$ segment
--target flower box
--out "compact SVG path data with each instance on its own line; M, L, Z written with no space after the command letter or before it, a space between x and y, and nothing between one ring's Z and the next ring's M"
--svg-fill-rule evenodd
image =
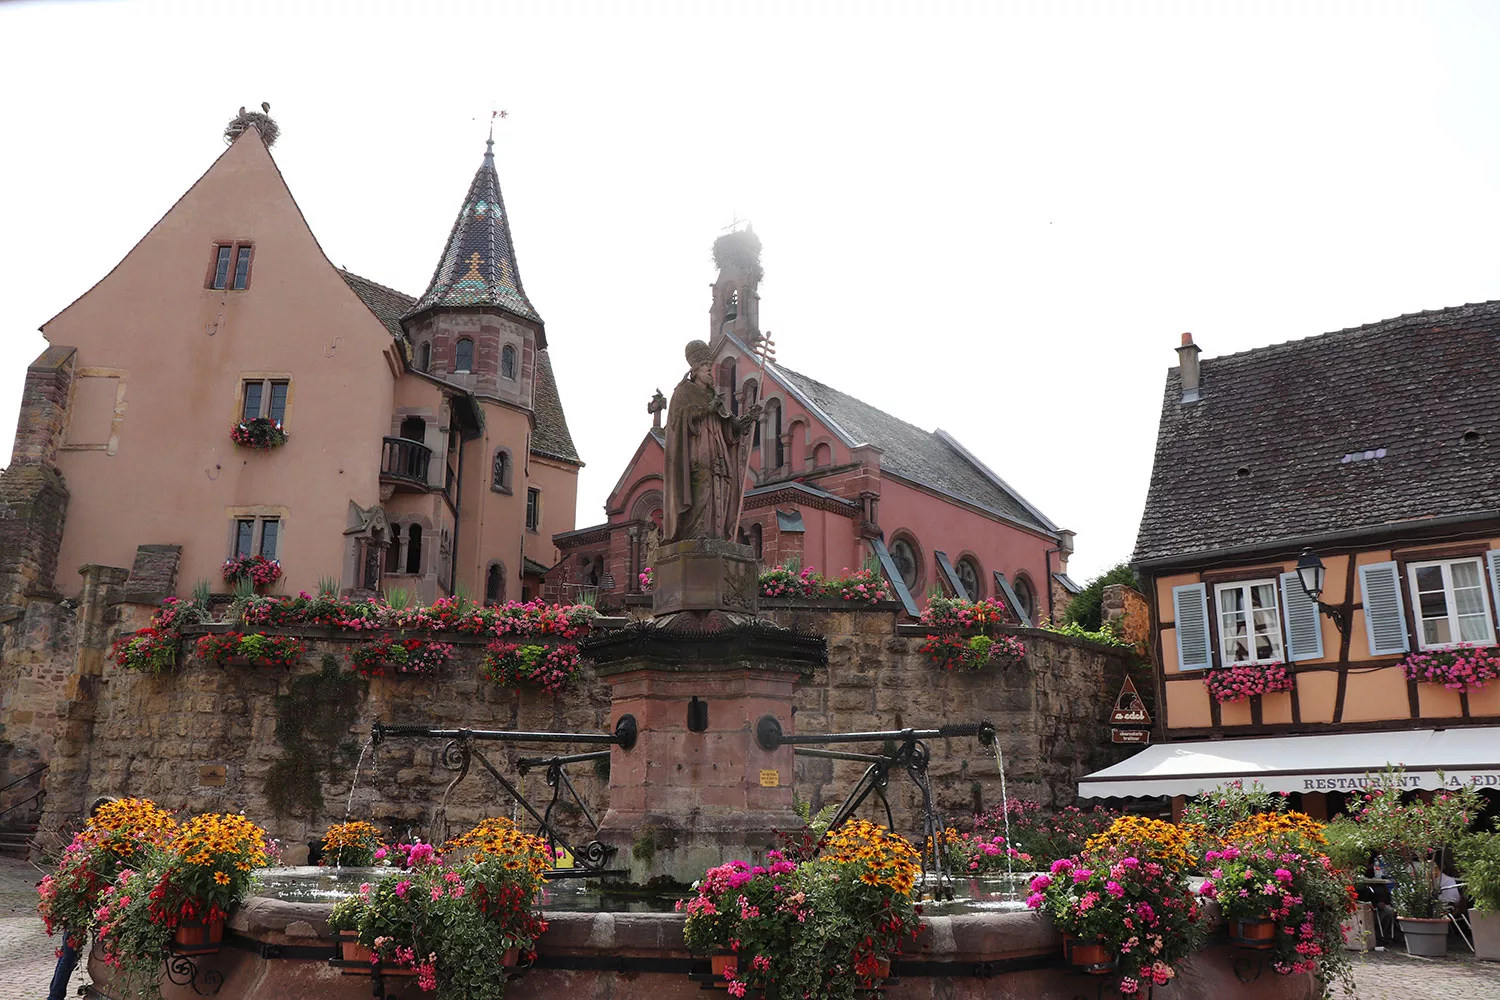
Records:
M339 934L340 955L343 962L351 964L344 967L345 974L356 975L372 975L377 965L382 976L415 976L416 970L389 963L380 963L372 960L374 956L370 949L358 941L358 932L341 930Z
M224 923L223 918L217 918L207 921L194 921L184 920L178 925L174 933L172 951L177 954L195 955L200 954L212 954L219 951L222 940Z
M1257 949L1270 949L1274 946L1278 924L1271 920L1233 920L1229 922L1229 935L1232 942L1243 947Z
M1100 975L1110 973L1117 964L1114 954L1103 938L1088 943L1073 935L1064 934L1063 939L1064 957L1069 963L1080 967L1087 973Z
M725 979L727 974L731 976L737 971L737 955L731 952L713 954L710 959L711 971L716 979Z

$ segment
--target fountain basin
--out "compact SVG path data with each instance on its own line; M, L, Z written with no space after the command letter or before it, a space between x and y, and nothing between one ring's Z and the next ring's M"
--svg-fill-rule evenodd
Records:
M994 1000L998 998L1061 1000L1094 995L1102 980L1073 971L1062 963L1060 936L1048 921L1031 912L991 912L926 915L919 936L892 964L898 980L884 994L892 1000ZM546 912L550 926L539 942L539 962L508 987L509 1000L567 996L572 1000L686 1000L703 997L701 983L689 979L688 972L707 969L707 961L690 955L681 940L685 917L675 912ZM347 975L329 964L335 944L326 922L333 903L256 897L247 899L228 919L224 948L216 955L196 957L195 979L184 982L163 981L163 1000L189 1000L206 994L211 973L224 977L217 996L226 1000L281 1000L295 996L353 1000L372 996L372 977ZM1212 945L1182 964L1171 994L1180 999L1212 997L1216 1000L1309 1000L1316 995L1311 975L1279 976L1260 966L1261 955L1222 944ZM89 962L95 997L128 1000L111 989L112 971L91 954ZM423 995L412 978L386 978L382 995L411 1000Z

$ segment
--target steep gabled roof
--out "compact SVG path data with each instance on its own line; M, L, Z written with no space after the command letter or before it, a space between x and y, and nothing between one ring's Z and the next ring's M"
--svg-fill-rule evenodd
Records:
M766 366L850 444L871 444L882 449L881 469L1044 533L1055 534L1058 528L945 432L928 432L811 378L776 364Z
M540 350L536 354L537 359L532 403L536 421L531 440L531 451L535 454L580 465L584 464L578 455L566 421L548 351Z
M1168 371L1152 477L1133 560L1162 563L1220 550L1290 545L1313 536L1334 536L1431 519L1495 516L1500 508L1500 302L1494 301L1415 314L1200 362L1200 401L1181 404L1180 369Z
M410 296L339 268L340 274L349 286L397 339L401 339L404 335L400 322L401 317L410 309L415 300Z
M539 325L543 322L524 293L495 165L491 139L459 212L428 289L408 312L410 316L432 308L494 306ZM545 347L545 338L539 334L539 347Z

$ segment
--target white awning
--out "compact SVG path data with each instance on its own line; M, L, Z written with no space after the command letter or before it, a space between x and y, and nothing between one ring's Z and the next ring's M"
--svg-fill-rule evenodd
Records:
M1405 787L1431 789L1469 785L1500 790L1500 726L1431 730L1334 734L1156 744L1120 763L1088 775L1080 783L1081 798L1195 795L1235 779L1259 782L1267 791L1292 792L1354 791L1365 786L1366 775L1396 764L1405 768Z

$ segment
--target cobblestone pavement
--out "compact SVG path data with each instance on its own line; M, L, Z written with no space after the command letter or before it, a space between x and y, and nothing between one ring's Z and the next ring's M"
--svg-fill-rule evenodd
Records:
M1353 955L1358 1000L1500 1000L1500 963L1478 962L1459 945L1458 953L1439 960L1410 957L1399 951ZM55 965L56 941L46 935L35 913L35 885L43 873L29 863L0 857L0 1000L43 1000ZM69 995L76 996L78 988L88 980L81 966L71 981ZM1182 996L1172 1000L1190 1000Z

